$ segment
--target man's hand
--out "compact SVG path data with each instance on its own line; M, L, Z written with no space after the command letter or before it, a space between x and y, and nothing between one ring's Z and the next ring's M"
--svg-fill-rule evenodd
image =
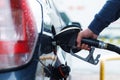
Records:
M81 42L82 38L90 38L97 39L98 35L94 34L89 28L86 29L78 33L77 40L77 47L81 49L90 50L90 47L86 44L82 43L81 45Z

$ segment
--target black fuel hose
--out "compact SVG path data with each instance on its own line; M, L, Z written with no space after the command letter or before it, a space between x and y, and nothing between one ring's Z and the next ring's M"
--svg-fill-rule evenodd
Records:
M105 49L112 51L116 52L116 53L120 54L120 47L117 46L112 44L107 43L107 48Z
M104 49L115 52L119 54L120 54L120 47L109 43L106 43L102 41L95 39L83 38L81 41L81 42L89 45L90 46L96 47L97 48Z

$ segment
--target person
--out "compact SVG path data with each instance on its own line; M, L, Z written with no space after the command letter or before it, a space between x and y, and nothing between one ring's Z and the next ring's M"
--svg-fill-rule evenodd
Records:
M88 27L88 28L78 33L77 40L77 47L81 49L90 50L90 47L86 44L82 43L84 44L81 44L81 39L84 38L90 38L97 39L100 33L113 22L119 19L120 15L120 0L110 0L106 1L106 2L102 8L99 12L100 13L96 14L93 20Z

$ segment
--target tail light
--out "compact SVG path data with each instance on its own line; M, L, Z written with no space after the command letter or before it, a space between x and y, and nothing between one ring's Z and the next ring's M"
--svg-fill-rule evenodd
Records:
M32 57L34 48L36 41L37 36L37 32L34 20L32 16L32 12L30 11L29 6L27 3L27 0L0 0L0 69L5 69L17 67L25 64L29 62Z

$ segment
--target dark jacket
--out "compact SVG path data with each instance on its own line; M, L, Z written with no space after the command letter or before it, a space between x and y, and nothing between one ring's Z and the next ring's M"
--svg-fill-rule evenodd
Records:
M120 0L108 0L104 6L103 7L98 14L95 15L95 17L88 27L89 27L89 29L93 31L95 34L99 35L102 30L107 27L108 27L109 24L117 20L120 16Z

